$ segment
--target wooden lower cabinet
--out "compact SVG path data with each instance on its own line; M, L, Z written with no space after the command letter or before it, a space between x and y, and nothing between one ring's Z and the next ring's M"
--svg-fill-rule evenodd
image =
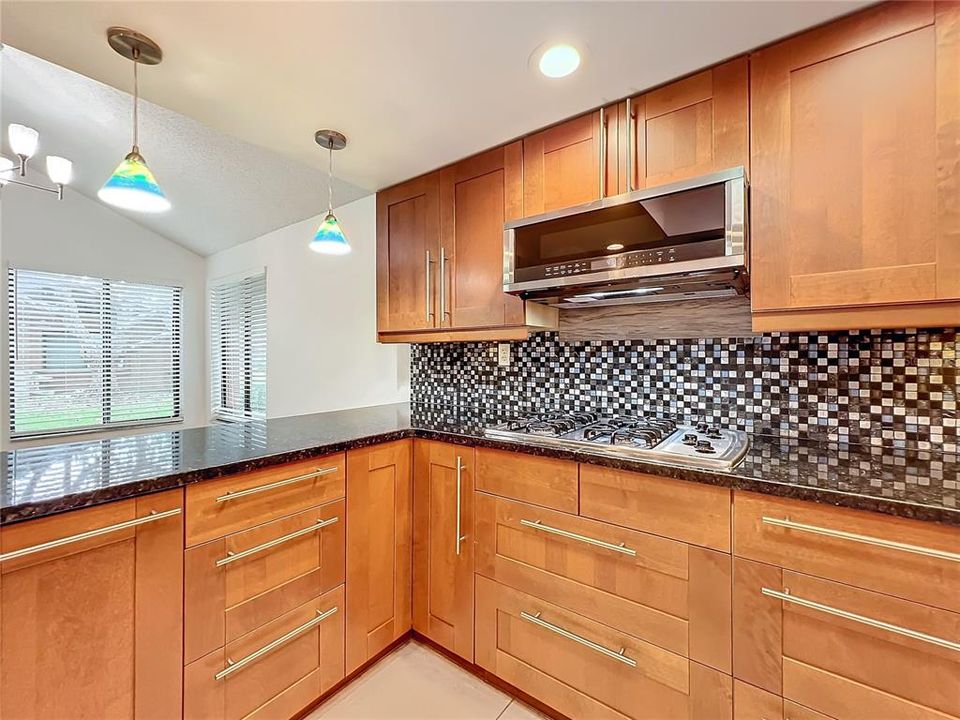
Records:
M480 493L476 494L477 572L501 583L525 590L543 599L665 649L730 674L731 670L731 556L665 538Z
M960 717L960 651L960 614L747 560L734 559L734 674L739 678L797 704L837 720L880 718L941 719Z
M234 640L225 646L193 662L184 669L184 717L188 720L225 720L290 718L344 678L344 589L341 585Z
M413 611L413 629L469 661L473 661L474 633L474 538L473 505L474 449L470 447L417 439L414 446Z
M476 658L477 664L570 717L599 719L716 720L732 717L733 693L731 677L603 624L478 575L476 582Z
M785 720L784 715L783 699L779 696L760 689L739 680L734 680L734 720ZM791 720L796 719L791 716Z
M188 549L185 555L184 663L188 664L343 583L345 578L345 501L341 499L303 511Z
M0 537L0 662L0 716L6 720L72 718L163 720L180 717L182 692L182 645L183 492L177 490L66 513L3 528ZM45 543L116 525L116 530L19 557L10 555Z
M402 440L353 450L347 453L347 578L346 673L351 673L411 629L412 520L412 441Z

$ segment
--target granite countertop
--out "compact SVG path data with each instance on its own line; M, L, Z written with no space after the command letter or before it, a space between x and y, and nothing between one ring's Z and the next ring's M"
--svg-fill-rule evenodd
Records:
M710 484L960 526L960 457L944 454L889 448L817 443L755 435L745 460L733 470L720 471L619 459L486 439L481 430L501 417L480 410L405 403L236 424L222 424L192 429L22 449L0 453L0 525L164 490L228 474L407 437L421 437L562 458Z

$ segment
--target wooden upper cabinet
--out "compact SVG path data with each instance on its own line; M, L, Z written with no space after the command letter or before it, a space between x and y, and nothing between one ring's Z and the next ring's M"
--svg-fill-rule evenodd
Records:
M749 164L748 125L749 108L748 91L748 59L741 57L656 89L632 99L630 109L630 122L626 123L627 143L630 155L629 172L632 178L628 188L632 190L647 188Z
M378 332L432 329L438 326L436 285L437 273L436 266L439 259L439 190L437 173L432 173L377 193L377 282Z
M406 633L411 627L412 496L411 487L412 448L409 439L354 450L347 452L346 629L345 671L348 675Z
M492 327L524 323L523 304L519 297L503 294L503 251L504 223L522 216L522 144L517 142L456 163L440 171L440 250L438 270L438 317L440 326L448 328Z
M472 662L473 658L474 527L473 506L474 448L466 446L416 439L414 449L413 610L413 628L451 651Z
M757 52L752 61L752 298L755 330L798 330L955 324L960 320L960 210L960 5L955 3L899 2L880 5Z
M527 217L599 199L601 195L601 158L603 154L600 111L596 111L564 122L523 138L523 214Z
M0 602L0 689L3 718L92 718L164 720L181 716L183 544L182 491L178 490L86 509L3 528L0 543L2 583ZM33 551L38 545L69 539L57 547ZM84 535L94 530L108 530L91 538Z

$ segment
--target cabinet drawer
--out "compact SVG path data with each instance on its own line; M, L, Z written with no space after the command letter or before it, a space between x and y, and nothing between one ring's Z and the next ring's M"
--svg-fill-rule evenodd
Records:
M960 717L960 614L737 558L735 562L734 674L773 693L839 720L850 718L929 718Z
M732 678L651 644L527 594L480 576L476 577L476 663L572 718L654 718L661 720L709 718L718 720L732 716Z
M344 589L342 585L312 600L188 665L184 671L185 692L184 718L199 720L239 720L259 711L254 717L274 716L265 710L272 706L279 711L311 694L316 686L317 692L300 706L308 704L344 677Z
M730 551L730 524L731 510L730 489L664 478L644 473L630 472L583 464L580 471L580 515L606 521L643 531L726 552Z
M904 520L866 512L829 507L801 501L787 500L737 491L734 502L735 554L743 557L954 611L960 613L960 529L929 523Z
M344 497L345 493L344 453L340 453L323 457L240 474L188 486L186 490L186 543L188 547L233 533L323 503Z
M783 698L738 680L734 680L734 720L785 720L783 704ZM798 720L795 716L791 715L788 720Z
M476 571L490 578L536 596L676 653L730 673L731 669L731 556L672 540L492 496L478 495L476 503Z
M477 447L476 454L476 488L482 491L571 513L578 512L578 466L575 462Z
M345 500L338 500L188 549L185 555L185 663L189 663L344 582L345 524Z

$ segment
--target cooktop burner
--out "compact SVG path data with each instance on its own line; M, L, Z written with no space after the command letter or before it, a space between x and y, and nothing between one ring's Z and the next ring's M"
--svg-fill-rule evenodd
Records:
M709 467L729 468L735 466L743 457L748 447L747 435L743 431L726 429L703 422L687 426L667 416L645 415L629 415L601 416L589 412L555 413L527 413L485 429L485 435L489 437L606 455Z

